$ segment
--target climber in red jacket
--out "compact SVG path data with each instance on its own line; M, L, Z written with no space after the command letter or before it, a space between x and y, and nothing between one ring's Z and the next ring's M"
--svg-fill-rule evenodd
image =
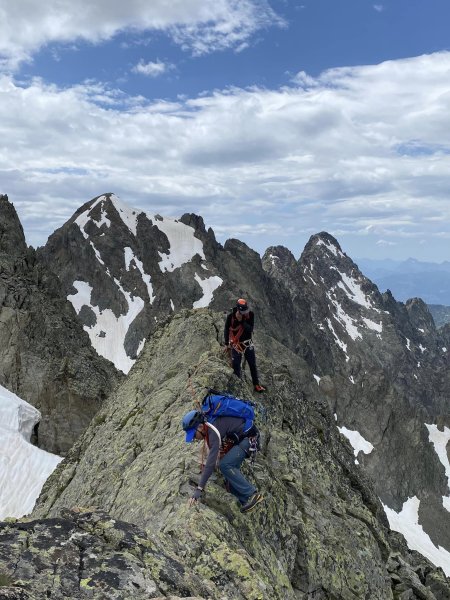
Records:
M249 365L253 384L256 392L263 392L267 390L259 383L254 346L252 340L252 336L254 325L254 312L250 311L246 300L241 298L237 301L236 306L228 316L225 323L224 334L225 344L231 348L231 356L233 369L237 377L241 377L241 367L242 357L243 355Z

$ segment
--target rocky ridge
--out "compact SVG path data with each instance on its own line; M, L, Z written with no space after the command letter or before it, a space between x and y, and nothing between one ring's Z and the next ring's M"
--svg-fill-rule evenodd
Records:
M258 511L243 516L217 476L209 482L204 502L198 508L189 508L186 503L198 474L198 448L185 446L179 419L208 388L227 389L246 398L253 395L247 379L237 380L231 373L220 343L221 315L207 310L182 311L156 330L126 380L108 400L46 484L32 519L40 523L50 523L68 506L96 506L116 520L125 519L152 533L152 541L164 545L165 553L183 565L184 572L202 581L203 589L194 590L199 597L226 600L278 598L284 600L426 598L430 600L449 597L450 580L418 554L407 550L400 536L388 531L383 508L362 469L354 463L353 450L335 426L334 418L306 361L280 345L272 336L260 336L260 367L271 394L256 399L264 444L254 471L248 473L267 498ZM127 598L126 594L95 578L91 587L100 597ZM3 559L0 566L13 579L14 571ZM74 583L73 597L89 597ZM181 597L193 592L191 587L176 590ZM46 575L35 574L41 588Z
M450 430L448 402L450 391L449 368L450 328L437 331L425 304L417 298L400 304L388 293L380 294L376 286L365 277L332 236L322 233L312 237L298 262L289 250L280 246L268 249L263 259L239 240L228 240L223 247L217 243L211 229L207 231L201 218L189 213L176 222L130 209L111 194L105 194L84 205L69 222L53 235L41 253L61 278L63 288L76 309L95 346L101 339L98 320L99 311L114 313L114 319L123 319L132 303L143 307L135 316L123 338L122 352L129 369L145 340L167 316L182 309L198 306L201 300L215 310L228 310L240 295L248 298L257 316L257 331L265 332L283 345L274 351L282 356L288 349L304 359L316 376L321 394L325 396L337 417L342 432L351 440L360 439L355 448L355 457L373 478L377 492L387 508L406 516L412 501L419 522L430 536L436 550L440 546L450 551L448 470L439 445ZM170 234L170 227L179 228L191 246L190 254L180 250L179 239ZM205 296L205 280L224 282ZM174 257L183 254L185 262L174 261Z
M77 319L72 307L61 293L59 280L48 268L39 261L34 250L26 246L23 230L13 206L4 195L0 197L0 384L39 409L42 415L37 438L40 447L56 454L64 454L72 445L89 422L118 380L117 372L110 363L97 355Z
M372 451L358 453L358 460L373 480L378 494L386 505L399 512L407 501L415 498L420 504L417 517L435 545L450 549L450 514L445 507L449 500L448 473L438 457L431 435L449 431L450 419L448 400L450 393L448 339L445 331L438 331L426 306L420 299L411 299L405 304L396 302L389 292L382 294L359 270L356 264L343 253L337 241L324 232L311 238L299 260L294 264L291 257L286 271L286 249L269 248L263 260L266 270L291 294L295 305L309 307L302 314L302 333L308 343L304 356L316 373L320 391L327 397L340 427L360 435L374 447Z

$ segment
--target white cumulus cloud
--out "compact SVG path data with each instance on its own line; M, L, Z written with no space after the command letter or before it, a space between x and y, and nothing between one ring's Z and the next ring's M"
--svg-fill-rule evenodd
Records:
M140 74L151 77L157 77L170 70L174 68L174 65L157 60L158 61L152 62L153 61L146 62L142 59L138 64L133 67L132 70L135 73Z
M67 43L80 40L95 43L106 41L122 31L138 32L166 31L178 43L197 54L242 45L259 29L277 24L282 26L283 22L264 0L174 0L129 0L125 3L121 0L47 0L43 3L32 0L0 0L0 65L7 68L15 68L21 61L29 59L41 48L50 43Z
M450 235L450 144L447 133L450 129L450 53L445 52L367 66L332 69L315 78L302 75L299 84L277 89L229 89L173 102L148 103L143 97L133 98L93 82L63 89L37 79L26 85L5 74L0 79L0 180L24 221L29 243L38 244L88 199L106 191L113 191L132 204L155 213L177 216L186 211L201 213L220 233L239 234L258 249L273 242L302 246L307 232L326 230L352 240L359 237L376 247L377 241L410 243L414 249L422 239L444 244Z

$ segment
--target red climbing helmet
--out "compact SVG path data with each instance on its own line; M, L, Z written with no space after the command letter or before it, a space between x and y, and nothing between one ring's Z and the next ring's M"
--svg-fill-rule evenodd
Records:
M240 312L247 312L248 310L248 305L246 300L242 298L238 299L236 304L237 308Z

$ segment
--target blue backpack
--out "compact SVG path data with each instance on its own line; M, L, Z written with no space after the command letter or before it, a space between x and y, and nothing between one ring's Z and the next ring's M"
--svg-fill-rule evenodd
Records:
M253 427L255 417L254 404L250 401L236 398L224 392L218 392L214 390L209 390L203 401L201 409L208 423L213 423L219 417L225 416L242 418L245 421L244 426L244 433L248 432Z

